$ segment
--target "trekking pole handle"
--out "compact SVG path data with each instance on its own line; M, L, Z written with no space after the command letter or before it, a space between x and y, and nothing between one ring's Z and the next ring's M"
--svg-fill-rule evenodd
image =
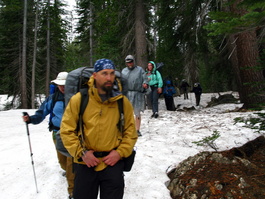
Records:
M23 112L23 116L28 116L29 118L29 114L27 112ZM26 124L29 124L29 121L25 121Z
M27 131L28 136L29 134L28 123L30 122L26 121L25 120ZM23 116L28 116L30 115L26 112L23 112Z

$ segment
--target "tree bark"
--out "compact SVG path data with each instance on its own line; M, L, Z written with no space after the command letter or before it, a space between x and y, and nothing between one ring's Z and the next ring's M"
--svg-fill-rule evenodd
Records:
M147 67L148 60L147 51L146 31L145 22L145 13L143 0L136 0L135 13L135 39L136 57L136 64L144 68Z
M28 108L27 99L27 83L26 66L26 50L27 44L26 39L27 39L26 35L27 25L27 0L24 0L24 8L23 25L23 37L22 54L22 69L21 86L21 99L22 105L21 103L21 108L26 109Z
M36 9L35 18L34 39L34 45L33 56L32 73L32 86L31 103L31 108L34 109L35 107L35 79L36 63L37 47L37 37L38 21L38 1L36 1Z
M47 7L47 56L46 60L47 58L46 69L46 83L45 92L47 98L49 94L50 77L50 10L49 12L50 6L50 0L48 0Z
M241 102L244 103L243 108L249 109L250 108L256 108L260 106L260 103L264 103L265 99L263 81L264 81L263 72L259 67L259 58L258 43L255 29L247 31L241 32L236 35L236 51L238 67L239 75L240 75L241 85L237 85L240 87L239 92ZM241 0L236 0L230 7L231 12L237 15L244 16L248 11L241 7L237 5L243 1Z
M237 55L240 75L242 82L241 96L240 97L242 103L244 103L244 108L253 108L258 107L258 104L263 102L264 104L265 99L263 87L263 82L264 80L262 70L258 68L259 64L258 62L259 58L259 54L258 50L257 39L255 31L250 31L248 32L244 32L239 34L236 42L237 46Z
M89 29L90 27L90 37L89 39L90 43L89 41L90 49L90 67L93 67L93 5L91 1L90 4L90 14L89 18L90 24Z
M235 75L235 79L239 95L240 97L242 94L242 83L240 75L240 72L238 64L237 52L236 41L238 39L234 34L227 36L227 43L228 51L229 53L228 58L231 62L232 68Z

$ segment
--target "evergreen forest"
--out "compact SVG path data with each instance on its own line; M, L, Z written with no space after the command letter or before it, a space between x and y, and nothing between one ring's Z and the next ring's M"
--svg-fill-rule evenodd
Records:
M15 99L19 99L19 109L36 108L36 101L37 94L44 94L48 97L50 81L56 78L57 74L62 71L70 71L82 66L92 67L97 59L106 58L113 60L119 71L125 67L124 59L129 54L134 55L138 66L146 68L149 60L164 64L160 71L164 79L186 79L191 86L196 82L200 82L204 92L238 91L241 101L246 109L259 107L265 100L264 88L265 66L265 0L259 0L106 0L76 0L76 7L69 11L68 0L0 0L0 94L7 94Z

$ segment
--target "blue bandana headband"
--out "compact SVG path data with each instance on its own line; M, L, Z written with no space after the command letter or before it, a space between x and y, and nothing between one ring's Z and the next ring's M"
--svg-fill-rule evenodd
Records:
M113 62L111 60L107 59L99 59L99 61L98 59L94 65L94 72L98 72L105 69L114 69L115 71L115 66Z

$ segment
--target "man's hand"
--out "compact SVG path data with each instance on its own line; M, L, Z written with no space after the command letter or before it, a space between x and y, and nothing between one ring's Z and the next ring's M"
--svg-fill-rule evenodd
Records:
M148 89L148 84L145 84L144 82L143 87L144 89Z
M121 158L121 156L119 154L116 150L112 150L109 155L108 155L102 159L104 163L110 166L114 166Z
M97 166L100 162L100 160L94 156L93 152L95 151L92 150L88 150L90 151L86 151L84 155L83 154L82 159L86 164L89 168L92 167L93 167Z

